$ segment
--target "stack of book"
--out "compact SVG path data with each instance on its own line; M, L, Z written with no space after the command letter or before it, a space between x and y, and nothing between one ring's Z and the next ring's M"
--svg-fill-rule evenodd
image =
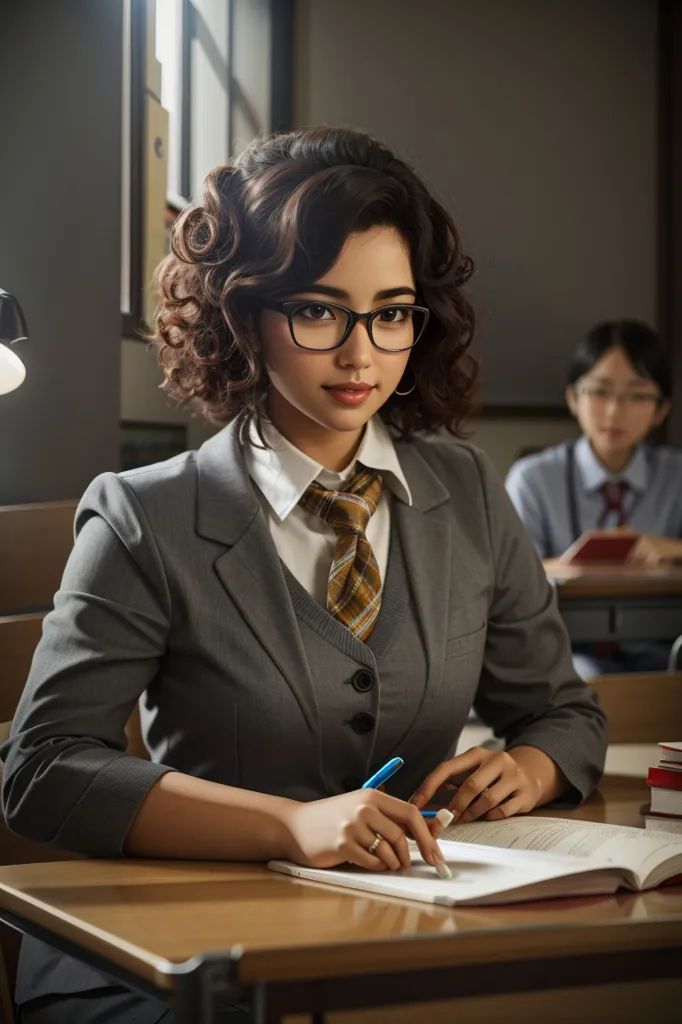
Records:
M660 754L658 765L649 768L647 782L651 792L651 803L650 812L646 817L646 828L656 830L682 834L682 742L665 742L659 744Z

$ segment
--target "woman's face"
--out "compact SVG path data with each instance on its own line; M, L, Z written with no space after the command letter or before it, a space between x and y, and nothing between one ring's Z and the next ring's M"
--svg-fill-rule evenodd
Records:
M598 457L607 462L626 456L658 425L664 420L669 408L669 402L662 401L659 387L653 380L638 373L620 346L615 346L605 352L592 369L567 389L566 396L569 407Z
M302 430L344 433L359 436L365 424L381 407L399 385L411 351L381 351L371 344L365 321L358 322L342 347L324 351L300 348L292 339L287 317L279 312L265 309L260 320L260 341L271 385L268 401L268 414L282 433L290 438ZM415 302L415 283L406 242L394 227L380 226L350 235L336 262L324 276L303 290L290 294L287 299L310 300L310 306L297 313L294 324L297 340L307 341L313 335L332 339L340 324L339 313L325 305L330 302L347 307L357 312L367 312L386 306L389 310L381 319L385 322L373 329L378 341L381 331L391 331L394 338L405 334L404 315L389 311L391 302L410 305Z

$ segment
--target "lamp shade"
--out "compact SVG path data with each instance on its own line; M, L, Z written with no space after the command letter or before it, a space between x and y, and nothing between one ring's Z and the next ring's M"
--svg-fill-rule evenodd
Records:
M26 371L23 363L16 354L4 345L0 344L0 395L8 393L19 387L23 382L26 376Z
M19 387L25 378L26 372L24 365L21 360L7 345L28 338L28 329L22 309L15 297L0 288L0 395L5 394Z

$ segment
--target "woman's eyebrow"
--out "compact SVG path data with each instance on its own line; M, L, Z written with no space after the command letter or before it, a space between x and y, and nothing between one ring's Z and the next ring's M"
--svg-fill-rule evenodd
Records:
M342 289L327 285L317 283L304 286L296 291L300 293L314 293L334 298L346 300L350 298L349 293ZM414 288L410 286L401 286L399 287L382 290L376 293L374 301L378 301L388 299L409 295L416 297L416 292Z
M349 299L349 294L342 289L327 285L321 284L309 284L295 290L300 293L316 293L334 298Z
M410 286L403 286L395 288L379 291L375 296L375 301L403 296L404 295L411 295L416 298L416 290Z

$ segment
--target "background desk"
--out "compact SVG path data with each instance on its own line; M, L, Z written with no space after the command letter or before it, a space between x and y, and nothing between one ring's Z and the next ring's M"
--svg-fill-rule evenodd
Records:
M664 570L626 566L580 567L565 564L556 559L548 559L543 563L548 576L556 585L560 610L573 643L647 641L673 642L682 632L682 567L671 567Z
M323 1019L321 1011L419 1001L499 995L650 979L660 997L677 978L682 960L682 888L604 897L561 900L497 907L452 909L340 890L272 874L261 865L172 862L94 860L11 866L0 868L0 918L42 937L142 990L174 1000L180 1024L210 1023L213 995L253 996L257 1024L279 1022L286 1014L316 1011L315 1022ZM611 778L584 807L566 816L638 825L647 790L640 780ZM403 1006L381 1020L440 1020L422 1007L414 1017ZM460 1021L459 1004L449 1010Z

